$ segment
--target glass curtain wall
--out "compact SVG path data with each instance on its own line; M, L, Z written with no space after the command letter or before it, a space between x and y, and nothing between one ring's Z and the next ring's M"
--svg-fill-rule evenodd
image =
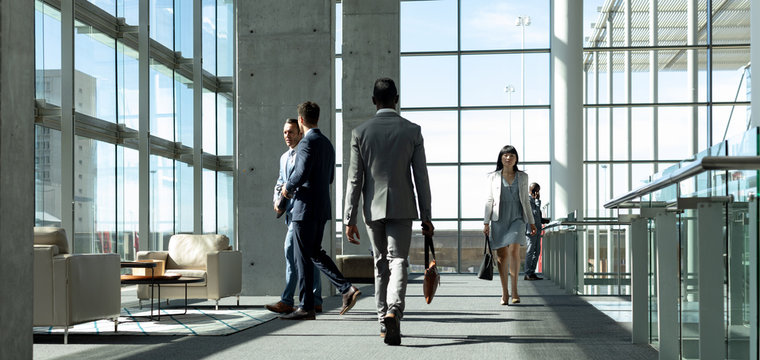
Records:
M749 1L716 1L710 0L674 1L624 0L585 0L584 5L584 179L585 219L616 217L612 210L604 209L603 204L651 180L652 175L680 161L691 159L700 151L746 131L749 123L746 70L749 65ZM610 279L613 272L629 273L630 259L628 241L616 241L617 237L630 238L627 234L616 234L608 227L588 228L583 246L588 252L586 278ZM603 286L592 290L606 293Z
M423 128L432 194L433 221L436 227L437 263L441 272L476 272L482 257L484 188L487 173L494 170L499 151L507 143L515 146L519 154L519 168L529 174L531 181L543 185L541 198L550 199L549 109L550 105L550 0L541 0L528 3L514 0L437 0L433 1L402 1L400 17L401 76L398 80L401 115ZM337 132L342 132L340 111L341 105L341 3L336 5L336 86ZM412 271L423 272L423 238L416 230L412 242L411 261ZM342 201L336 201L336 214L342 214ZM342 233L343 226L338 215L336 230ZM342 199L342 189L338 189L336 199ZM340 136L335 149L341 151ZM419 229L420 223L415 223L413 229Z
M62 28L62 21L72 9L60 9L66 2L37 0L35 16L36 59L35 224L39 226L60 226L70 207L61 201L68 192L73 193L73 235L69 233L75 253L119 253L123 259L132 259L138 247L139 211L139 193L147 192L150 198L149 213L150 238L147 243L150 250L165 250L169 235L201 228L205 232L227 234L234 244L234 223L232 207L233 99L232 89L234 10L232 0L201 0L201 24L194 24L193 1L148 0L150 24L150 83L140 88L138 59L139 0L73 1L73 29ZM203 85L201 127L196 127L193 75L193 33L197 28L201 31L203 60L202 71ZM64 163L62 138L68 131L61 126L62 93L73 88L74 128L73 163ZM140 189L138 137L140 130L150 133L149 188ZM139 125L139 94L147 91L150 104L150 127L142 130ZM193 177L193 147L202 147L203 171L199 180ZM70 50L73 54L73 69L62 69L62 57ZM67 167L73 169L73 183L68 187L61 175ZM74 33L73 49L67 49L61 33ZM202 214L202 224L197 228L193 215L196 211ZM195 134L201 132L203 144L193 144ZM73 84L67 82L65 73L73 70ZM193 196L202 193L202 202Z

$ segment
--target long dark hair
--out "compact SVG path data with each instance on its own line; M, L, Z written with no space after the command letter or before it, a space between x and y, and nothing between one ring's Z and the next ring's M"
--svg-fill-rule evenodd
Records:
M517 159L517 160L513 168L513 169L516 173L518 170L517 164L519 163L519 156L516 149L511 145L505 145L501 150L497 158L496 165L496 171L500 171L503 169L503 165L501 159L503 155L509 153L514 154Z

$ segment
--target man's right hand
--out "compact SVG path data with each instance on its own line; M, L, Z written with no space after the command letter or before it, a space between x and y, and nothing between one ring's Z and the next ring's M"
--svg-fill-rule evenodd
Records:
M356 239L360 238L357 226L355 225L346 225L345 230L345 235L349 242L357 245L361 243Z

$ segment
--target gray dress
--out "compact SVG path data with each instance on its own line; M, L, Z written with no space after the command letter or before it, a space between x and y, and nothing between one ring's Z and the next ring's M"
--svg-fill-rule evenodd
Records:
M490 244L492 249L498 249L514 243L523 245L525 241L525 232L526 226L523 219L522 208L519 196L519 184L518 179L519 173L517 173L511 185L502 177L502 184L500 193L499 220L495 221L491 221L491 231Z

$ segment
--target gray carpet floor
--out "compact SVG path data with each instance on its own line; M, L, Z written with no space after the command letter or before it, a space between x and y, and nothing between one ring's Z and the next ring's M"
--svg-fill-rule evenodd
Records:
M474 275L444 275L433 303L425 305L420 278L413 278L408 286L406 313L401 326L402 346L394 347L385 345L379 335L379 326L374 309L373 285L358 285L363 293L356 306L344 316L339 315L340 296L333 296L325 300L325 313L319 314L316 321L288 321L276 319L264 324L227 336L99 336L69 335L69 345L62 345L62 336L48 335L34 335L34 359L330 359L657 359L657 352L648 345L633 345L630 341L630 324L613 320L580 297L567 295L550 281L519 281L520 304L505 306L499 304L501 291L498 279L491 281L478 280ZM278 297L241 297L241 306L256 307L278 300ZM125 302L134 301L134 292L125 291ZM224 299L222 304L233 305L234 299ZM614 297L604 301L615 301Z

